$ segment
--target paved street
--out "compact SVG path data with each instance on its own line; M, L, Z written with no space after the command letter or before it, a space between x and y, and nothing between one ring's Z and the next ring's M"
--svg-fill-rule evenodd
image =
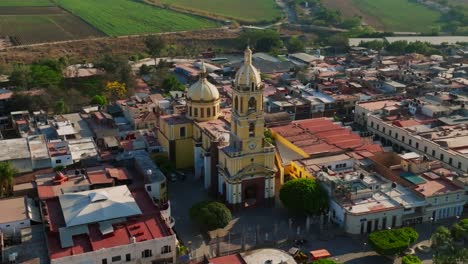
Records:
M388 263L401 263L400 259L393 260L379 256L371 249L364 238L340 235L332 237L326 240L320 234L316 218L312 223L308 234L305 229L305 219L301 217L291 217L284 208L278 206L271 208L252 208L233 213L234 222L230 229L230 235L225 237L220 244L220 252L230 252L242 249L241 237L243 233L245 249L250 249L256 246L274 246L273 240L280 241L279 248L286 250L293 246L292 240L296 238L299 230L299 237L307 239L307 243L300 248L305 252L312 250L324 248L329 250L333 257L341 263L359 264ZM196 181L189 175L186 180L169 183L169 194L171 201L172 214L176 221L175 229L180 238L186 245L190 244L194 257L200 257L206 254L212 255L216 253L217 244L207 245L199 229L189 218L189 209L193 204L210 198L208 194L204 189L201 181ZM426 223L415 227L420 235L418 243L428 244L431 233L439 224L452 225L455 220L451 219L441 223L433 224ZM417 251L417 255L427 264L432 263L432 253L422 253ZM289 223L290 217L293 220L290 227ZM332 233L333 229L322 233Z
M193 179L193 176L189 175L185 181L169 182L168 188L169 196L171 203L172 216L173 216L176 222L175 229L180 239L187 245L191 243L191 248L194 252L194 256L201 256L209 252L201 233L197 227L190 219L189 214L189 210L193 204L210 198L204 189L201 181L197 181Z

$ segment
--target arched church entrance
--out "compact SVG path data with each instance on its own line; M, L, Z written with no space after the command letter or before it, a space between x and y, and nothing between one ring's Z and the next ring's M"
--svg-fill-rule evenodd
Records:
M247 187L246 187L244 191L244 206L247 207L251 207L257 204L257 189L258 189L257 185L251 185Z

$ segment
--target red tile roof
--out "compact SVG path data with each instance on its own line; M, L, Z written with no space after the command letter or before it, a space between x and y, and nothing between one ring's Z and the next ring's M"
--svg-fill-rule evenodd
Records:
M382 148L378 145L373 144L360 137L359 135L353 133L348 129L334 123L330 119L324 118L314 118L305 120L297 121L287 125L275 127L272 128L274 132L280 135L284 138L310 155L332 154L338 152L354 150L366 150L373 153L382 151Z
M209 263L218 264L245 264L245 262L237 253L236 255L232 255L221 257L214 258L209 260L211 262Z
M73 236L74 246L65 249L61 248L60 237L58 229L65 226L65 224L59 200L57 197L46 201L46 205L48 212L50 224L51 229L47 233L47 240L50 259L57 259L62 257L74 255L92 251L96 251L105 248L109 248L129 244L132 236L139 242L174 235L172 230L167 226L162 217L158 208L153 204L151 199L143 188L133 188L131 191L134 198L143 214L140 216L129 217L126 222L113 225L114 232L103 236L97 223L88 225L89 235L85 235Z

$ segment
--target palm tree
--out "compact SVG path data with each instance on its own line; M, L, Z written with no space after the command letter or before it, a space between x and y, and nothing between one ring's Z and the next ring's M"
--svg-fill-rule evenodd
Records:
M12 190L13 184L14 175L18 172L16 168L9 162L0 162L0 197L7 196L12 194Z

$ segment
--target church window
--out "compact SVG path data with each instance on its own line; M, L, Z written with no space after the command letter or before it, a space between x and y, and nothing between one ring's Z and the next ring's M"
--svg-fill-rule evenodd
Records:
M198 108L194 108L194 117L198 117Z
M216 106L213 106L213 116L216 116Z
M252 96L249 100L248 105L248 110L251 111L256 111L256 99L253 97Z
M207 117L210 117L211 115L211 109L209 108L207 108Z
M243 110L243 99L241 96L240 105L240 112L244 111Z
M252 82L251 86L251 90L254 91L255 84Z
M202 119L204 116L204 108L202 108L200 109L201 113L200 115Z
M238 104L239 106L238 102L239 104L238 99L238 98L236 95L234 105L236 107L234 107L236 111L239 111Z
M184 127L180 127L180 137L184 138L186 135L186 128Z
M255 137L255 125L254 123L250 123L249 126L249 137Z
M189 116L192 116L192 108L190 105L189 110Z

